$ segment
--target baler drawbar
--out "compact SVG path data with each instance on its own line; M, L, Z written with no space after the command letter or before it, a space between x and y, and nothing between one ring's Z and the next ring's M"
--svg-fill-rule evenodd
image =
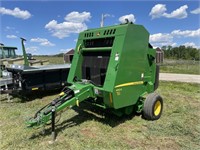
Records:
M93 86L88 80L87 84L85 81L76 85L75 83L74 85L69 87L65 87L61 93L59 98L57 98L50 103L48 104L37 112L36 113L33 118L31 118L27 121L27 125L30 127L44 125L48 123L51 119L52 114L52 107L55 107L56 109L56 113L63 111L64 109L72 107L76 105L79 106L79 103L87 99L88 98L94 98L93 90Z

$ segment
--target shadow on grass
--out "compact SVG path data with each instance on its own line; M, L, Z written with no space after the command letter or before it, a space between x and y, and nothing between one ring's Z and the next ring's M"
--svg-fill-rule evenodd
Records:
M32 101L39 98L40 99L41 99L47 96L52 96L57 94L61 92L61 89L56 89L58 90L54 90L42 91L36 91L26 94L25 93L22 97L21 95L22 102L27 102ZM53 102L53 99L52 100Z
M80 107L73 107L72 109L76 111L78 114L69 119L67 119L60 123L57 123L56 128L56 133L58 134L64 129L69 128L80 125L81 124L87 121L95 120L96 121L107 125L111 127L115 127L127 121L133 119L136 115L140 115L138 114L133 113L129 115L124 115L120 117L117 116L106 110L101 109L98 107L85 104L87 103L82 103ZM51 135L51 128L50 126L43 132L41 132L37 134L32 135L29 139L34 139L43 136L47 136Z
M58 90L41 91L33 91L29 93L15 93L11 95L9 95L10 97L10 101L11 99L12 103L24 103L35 100L36 99L41 99L47 96L52 96L56 94L60 93L61 89L56 89ZM8 102L8 98L7 98L6 94L2 94L1 97L0 101L3 102L5 101Z

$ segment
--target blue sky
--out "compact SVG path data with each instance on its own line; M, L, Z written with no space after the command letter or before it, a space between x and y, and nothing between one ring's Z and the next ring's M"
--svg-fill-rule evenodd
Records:
M19 37L23 37L27 39L26 46L27 51L33 54L45 54L50 55L68 51L76 46L76 41L78 37L78 33L89 28L97 28L100 26L101 16L103 13L105 16L104 26L108 26L121 23L126 18L127 18L136 24L144 25L150 33L150 43L155 47L160 47L164 45L178 46L181 45L191 46L200 48L200 5L198 1L188 1L184 0L174 1L101 1L23 1L8 1L4 0L0 2L0 43L4 43L4 45L18 47L18 54L21 54L21 46Z

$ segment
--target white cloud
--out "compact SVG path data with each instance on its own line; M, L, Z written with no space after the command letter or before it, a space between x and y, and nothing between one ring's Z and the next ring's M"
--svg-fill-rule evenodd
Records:
M200 46L198 46L193 42L187 42L181 45L185 45L187 47L199 48Z
M0 7L0 14L6 15L10 15L15 17L18 18L23 19L27 19L31 17L31 15L29 11L25 10L19 10L21 9L17 7L12 10L11 9L7 9L3 7Z
M16 39L18 37L14 35L7 35L6 38L12 39Z
M9 31L14 30L16 29L14 27L6 26L5 31Z
M69 22L57 23L57 21L53 20L51 21L47 24L46 24L45 28L49 30L52 34L52 35L61 39L65 37L70 37L68 36L72 33L78 33L87 29L87 25L84 23L79 23Z
M150 13L149 14L152 18L153 19L162 17L171 18L182 19L187 17L187 14L188 16L186 9L187 11L188 6L186 5L184 5L179 8L175 10L170 13L166 13L167 10L166 5L162 4L158 4L156 5L152 8Z
M89 21L91 19L91 15L90 12L85 12L85 11L81 13L74 11L66 15L65 20L69 22L80 23L84 23L82 22Z
M114 17L114 15L110 14L103 14L104 17Z
M171 46L173 47L177 46L177 43L172 43Z
M168 45L175 45L177 44L173 42L173 36L167 33L155 33L157 34L150 35L150 40L149 40L153 47L160 47Z
M126 22L125 19L126 19L130 20L128 21L131 22L135 23L136 20L134 15L132 14L128 14L130 15L125 15L120 17L119 20L121 23L125 23Z
M167 33L155 33L157 34L150 35L150 42L154 42L159 43L168 42L173 40L173 36Z
M26 50L26 52L30 53L34 53L38 51L38 47L32 46L31 47L27 47Z
M200 36L200 28L196 30L187 30L183 31L179 30L175 30L170 33L158 33L150 35L150 37L149 41L152 45L154 47L159 47L171 45L173 47L178 46L178 43L177 45L176 40L180 41L180 37L181 38L199 38ZM200 48L200 45L197 44L193 42L188 42L184 44L181 45L190 46L191 46L195 48ZM179 39L177 39L178 37Z
M176 47L177 45L177 43L173 42L167 42L165 43L153 43L151 44L153 47L154 48L165 46L169 46Z
M49 30L52 34L52 35L61 39L65 37L69 37L71 33L79 33L87 29L87 25L85 23L87 20L88 22L91 17L90 12L86 12L80 13L76 12L72 12L67 15L66 15L65 19L66 21L59 23L55 20L50 21L49 23L45 25L45 28Z
M162 17L164 13L165 13L167 9L166 10L166 5L162 4L158 4L156 5L152 8L150 13L149 14L152 18L153 19Z
M55 44L54 44L49 41L47 40L49 39L41 38L33 38L29 41L34 42L40 43L41 46L55 46Z
M186 5L182 6L179 8L175 10L169 14L168 13L164 13L163 16L169 18L173 18L182 19L187 17L187 11L186 11L188 7L189 6Z
M200 14L200 8L196 8L198 9L195 9L191 11L190 12L190 13L195 14Z
M181 37L200 37L200 28L196 30L184 30L186 31L176 30L175 30L170 33L174 36Z

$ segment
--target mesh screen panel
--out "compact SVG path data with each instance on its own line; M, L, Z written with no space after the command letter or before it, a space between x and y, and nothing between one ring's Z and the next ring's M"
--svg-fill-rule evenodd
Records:
M85 79L90 80L96 84L100 86L102 86L104 83L106 75L108 65L110 56L110 51L101 52L97 51L99 52L84 52L83 55L82 72L82 78Z

